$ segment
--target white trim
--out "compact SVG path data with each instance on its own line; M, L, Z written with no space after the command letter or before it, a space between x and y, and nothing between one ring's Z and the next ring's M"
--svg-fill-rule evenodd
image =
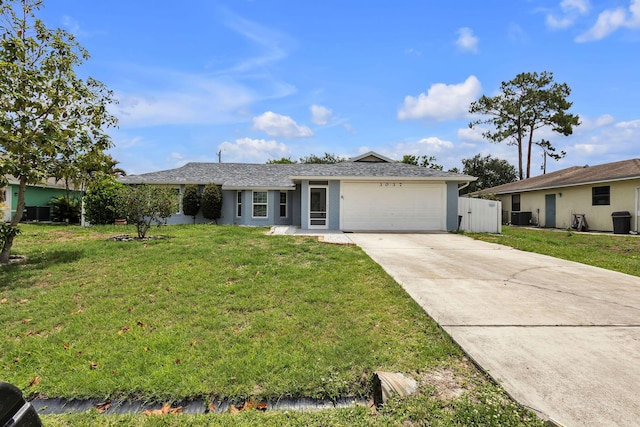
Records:
M389 176L385 175L381 176L357 176L350 175L346 176L338 175L324 175L316 176L314 175L304 176L293 175L288 177L292 180L327 181L354 181L352 180L364 181L433 181L437 183L456 182L474 182L479 178L466 175L454 176L436 176L432 177L410 176Z
M252 191L251 202L251 210L252 218L255 219L265 219L269 217L269 195L268 191ZM254 197L255 193L265 193L266 197L266 199L265 203L256 203ZM262 206L264 205L265 207L265 215L263 216L257 216L256 217L254 208L257 206Z
M329 185L309 185L308 190L308 202L307 223L308 229L328 229L329 215ZM314 189L325 189L325 225L311 225L311 191Z
M236 193L235 214L236 219L237 218L241 218L242 217L243 199L243 191L239 189ZM240 210L240 216L238 213Z
M636 203L635 208L636 214L634 215L636 219L636 233L640 232L640 230L638 230L638 222L640 219L640 187L636 187Z
M278 204L279 208L278 210L278 214L280 218L288 218L289 209L288 208L288 200L289 202L288 193L285 191L280 191L278 194ZM285 214L284 217L281 213L281 209L284 204L285 210ZM282 203L281 197L284 193L285 199L284 203Z

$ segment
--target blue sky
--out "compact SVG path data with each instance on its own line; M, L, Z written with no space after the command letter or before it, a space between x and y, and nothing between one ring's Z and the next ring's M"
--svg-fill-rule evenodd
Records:
M111 110L119 119L119 127L110 131L115 146L110 152L129 174L174 168L193 160L217 162L219 150L223 162L263 163L270 159L293 158L328 152L351 157L371 150L398 160L405 154L433 155L446 168L461 167L461 160L480 153L518 163L515 147L489 143L480 137L481 130L469 130L468 104L483 95L495 95L502 81L509 81L521 72L552 71L557 82L566 82L571 88L572 113L579 114L582 123L569 138L545 132L536 135L550 140L559 149L568 152L565 159L547 164L547 172L575 165L594 164L640 157L640 0L592 0L380 1L190 0L182 2L135 0L88 1L84 0L46 0L39 16L50 26L70 30L92 56L78 74L97 78L113 90L120 103ZM542 154L534 152L531 175L541 174Z

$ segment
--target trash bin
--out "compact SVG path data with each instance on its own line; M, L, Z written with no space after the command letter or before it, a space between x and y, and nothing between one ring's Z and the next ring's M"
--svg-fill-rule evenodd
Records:
M629 234L631 227L630 225L631 221L631 214L627 211L621 211L617 212L613 212L611 216L613 221L613 230L614 234Z
M26 402L20 389L8 383L0 382L0 426L23 427L42 427L38 414L30 403Z

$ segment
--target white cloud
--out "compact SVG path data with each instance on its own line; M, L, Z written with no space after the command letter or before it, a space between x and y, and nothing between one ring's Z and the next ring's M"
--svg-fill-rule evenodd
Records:
M562 29L567 28L574 24L579 15L584 15L588 14L590 7L589 0L562 0L560 6L564 15L560 17L556 17L556 15L549 13L546 17L547 26L554 29Z
M508 37L511 42L517 44L523 44L528 42L528 37L524 29L518 24L511 22L508 27Z
M345 123L343 126L346 131L351 134L356 134L357 132L354 127L350 124L349 123Z
M422 93L417 97L407 96L402 107L398 112L398 120L423 119L432 119L440 121L447 120L456 119L467 116L469 105L478 97L482 90L480 82L474 75L467 78L465 82L459 84L447 85L442 83L438 83L431 86L426 94Z
M472 29L467 27L463 27L457 31L458 35L458 39L456 40L456 44L461 51L466 52L471 52L476 53L478 50L478 44L479 40L473 33Z
M615 122L615 118L609 114L605 114L593 119L586 117L580 116L580 125L575 129L576 133L581 133L594 130L611 124Z
M261 100L279 98L290 95L296 90L291 86L283 83L267 80L262 81L259 89L254 89L243 83L241 79L231 76L213 76L183 72L164 68L142 67L131 64L115 65L117 75L127 76L125 80L109 85L115 88L115 97L119 100L119 104L111 105L110 112L119 118L121 127L143 127L163 125L196 124L213 124L230 123L247 120L246 115L242 114L252 104ZM126 73L121 73L120 69L126 69Z
M581 42L596 41L604 38L621 28L626 28L635 29L640 28L640 0L631 0L628 10L622 8L610 9L605 10L600 13L596 22L591 28L584 33L575 38L575 42Z
M429 138L424 138L417 142L417 146L421 148L425 152L432 153L436 153L441 152L445 150L453 148L453 143L449 141L442 140L436 137L427 137Z
M264 163L271 159L279 159L283 157L290 157L291 153L287 146L274 140L257 139L247 138L236 139L235 143L231 143L226 141L219 145L218 149L222 151L222 158L225 163Z
M470 142L488 142L481 134L487 129L482 129L481 127L477 126L473 128L466 127L459 129L457 133L458 138L463 141Z
M254 129L266 132L269 135L275 137L296 138L313 136L313 133L309 127L298 125L291 117L278 114L271 111L267 111L260 116L253 118Z
M325 126L331 118L332 110L326 107L319 105L314 104L310 108L312 115L312 122L318 125Z

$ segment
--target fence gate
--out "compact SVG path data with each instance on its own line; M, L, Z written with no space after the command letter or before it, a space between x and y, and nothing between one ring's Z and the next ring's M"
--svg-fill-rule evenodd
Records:
M458 197L458 218L460 222L460 231L492 233L501 233L502 221L502 209L500 201L463 197Z

